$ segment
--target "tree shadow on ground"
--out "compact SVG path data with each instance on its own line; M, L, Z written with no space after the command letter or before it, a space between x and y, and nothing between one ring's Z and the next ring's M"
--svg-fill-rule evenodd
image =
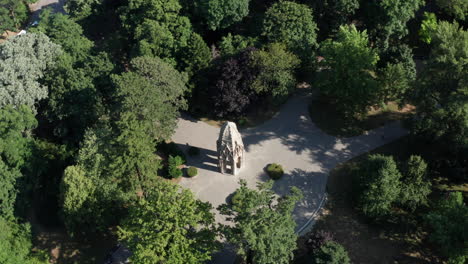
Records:
M291 172L286 174L281 178L274 182L273 189L278 195L283 196L290 194L290 190L292 186L295 186L301 190L303 197L297 204L293 213L297 226L297 231L305 226L313 216L314 212L310 208L318 208L325 194L325 186L327 178L327 173L307 171L298 168L294 168Z
M192 146L187 144L177 144L179 143L175 144L186 154L186 165L188 166L192 166L201 169L218 172L219 171L218 167L218 163L217 152L215 151L204 148L197 147L198 146L193 146L198 148L200 151L198 155L192 156L188 154L188 149Z

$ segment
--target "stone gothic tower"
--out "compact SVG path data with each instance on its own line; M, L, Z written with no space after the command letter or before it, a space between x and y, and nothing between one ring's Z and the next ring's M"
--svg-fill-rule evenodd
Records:
M218 140L217 141L217 149L219 166L221 173L230 173L236 175L240 169L244 166L244 152L245 154L242 138L239 132L238 132L236 124L232 122L225 122L221 128Z

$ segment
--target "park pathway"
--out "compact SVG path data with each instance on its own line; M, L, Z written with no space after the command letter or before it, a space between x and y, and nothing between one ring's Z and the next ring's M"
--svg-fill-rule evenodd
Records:
M198 199L210 202L215 208L219 205L226 202L228 197L237 189L239 179L245 179L250 187L255 187L257 182L268 180L268 176L264 172L264 167L270 163L279 163L285 168L285 175L279 180L275 181L273 189L279 195L287 194L291 186L295 186L302 190L305 198L298 203L294 211L294 217L297 223L297 231L302 234L310 230L315 222L315 212L321 208L325 195L328 172L339 164L404 136L407 132L397 121L355 137L347 138L339 138L328 135L323 132L311 121L308 111L308 105L311 101L312 93L302 92L292 97L288 101L272 119L256 127L240 130L246 151L245 166L236 176L219 173L217 168L216 147L216 142L219 132L218 128L186 116L179 119L178 126L172 140L185 150L191 145L201 149L200 155L194 158L188 156L188 165L198 167L199 175L192 179L186 178L181 179L180 185L193 191ZM225 254L215 258L213 263L229 263L227 257L232 257ZM216 212L216 221L222 223L225 219Z

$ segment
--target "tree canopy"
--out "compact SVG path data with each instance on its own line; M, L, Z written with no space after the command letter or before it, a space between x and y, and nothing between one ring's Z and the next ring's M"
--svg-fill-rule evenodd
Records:
M26 105L34 108L38 101L47 97L47 87L40 84L39 79L44 77L45 71L54 64L56 58L61 52L60 46L53 43L48 37L43 34L25 34L16 37L0 45L0 107L10 104L15 106Z
M205 18L207 26L211 30L223 29L228 27L242 20L249 12L249 4L250 0L207 0L209 1L201 0L196 0L195 3L201 16Z
M362 115L366 113L368 108L377 103L379 92L376 81L373 74L376 68L376 65L379 58L375 50L369 47L368 39L366 31L360 32L353 26L341 26L336 40L327 40L321 43L320 53L324 58L319 65L322 69L318 77L317 84L321 92L330 97L335 101L336 106L344 115L349 116Z
M262 36L269 42L276 42L285 44L289 49L295 52L300 56L302 60L309 59L313 56L312 52L317 45L316 38L317 27L312 14L312 10L308 6L288 1L279 1L271 6L266 12L263 22Z
M357 198L359 207L365 216L378 219L390 215L392 205L398 198L400 194L401 186L400 180L401 176L393 157L384 156L379 154L371 155L364 161L356 172L356 176L358 189Z
M113 81L120 104L119 109L120 112L132 112L138 119L147 123L149 130L147 132L153 139L158 141L168 139L175 129L179 109L186 109L186 102L183 96L186 91L187 76L178 72L170 65L159 58L155 57L139 57L131 60L131 71L118 75L113 76Z
M381 1L368 1L365 7L369 32L372 39L376 44L378 48L381 52L386 50L408 34L407 22L414 17L417 10L424 4L424 0L383 0Z
M279 198L275 198L275 193L271 190L273 183L272 181L258 185L259 190L249 189L245 180L240 180L240 186L235 193L236 199L230 204L221 205L219 208L222 214L227 215L229 219L234 222L234 226L224 226L224 233L228 241L237 247L237 252L242 258L250 263L269 264L278 263L282 264L290 263L293 257L293 252L296 248L296 242L297 236L295 232L296 223L292 217L293 210L297 202L302 199L302 194L300 190L295 187L291 187L291 195Z
M468 100L466 96L468 92L468 80L467 76L468 68L468 31L462 29L456 22L452 23L441 21L438 25L431 38L432 50L426 68L421 74L415 96L415 102L417 106L419 119L414 124L413 131L436 139L440 139L444 138L452 142L455 148L462 148L468 146Z
M431 240L439 246L441 251L448 257L451 263L464 264L468 256L468 230L465 228L468 224L468 208L463 201L463 197L461 192L454 192L447 195L447 197L440 200L432 212L428 213L426 216L426 220L432 228L433 232L430 235Z
M124 241L132 252L131 261L137 263L145 264L162 263L201 263L211 259L211 255L218 247L216 240L216 234L214 230L214 216L210 211L211 205L195 199L190 191L181 189L178 185L163 181L159 181L153 187L144 194L144 198L139 199L137 203L129 209L129 214L119 228L119 238Z
M23 24L27 21L28 17L28 9L26 1L20 0L0 0L0 34L2 34L5 30L16 31L20 29Z

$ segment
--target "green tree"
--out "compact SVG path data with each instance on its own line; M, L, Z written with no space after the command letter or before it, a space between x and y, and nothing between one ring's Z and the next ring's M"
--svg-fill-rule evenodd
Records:
M306 3L311 6L319 25L321 34L323 34L323 31L328 32L338 29L340 25L347 24L349 19L355 12L359 7L359 0L321 0L323 1L305 0Z
M31 153L31 148L32 140L28 135L32 129L36 127L37 122L30 108L26 106L20 106L17 110L11 106L0 108L0 175L2 176L0 179L0 217L13 220L16 198L18 191L17 180L23 176L21 169L24 169L26 161L28 160Z
M403 172L402 187L400 195L399 202L400 203L414 211L418 206L423 205L427 205L427 197L431 192L431 182L426 178L427 168L427 164L420 156L416 156L412 155L409 159L406 164Z
M18 224L15 220L9 221L0 216L0 263L5 264L45 264L50 263L47 259L32 252L32 239L30 227L28 224Z
M259 184L259 190L249 189L245 180L240 180L240 186L236 191L236 199L235 203L222 205L218 208L222 214L228 216L228 219L233 221L234 226L223 226L224 232L228 242L234 244L237 248L237 252L243 259L249 263L253 263L266 264L270 263L281 264L290 263L293 257L293 251L297 247L296 242L297 236L294 231L296 224L291 215L296 204L302 197L300 190L294 187L291 188L291 195L279 198L275 198L275 194L271 189L274 181Z
M119 181L119 187L125 193L132 195L140 192L144 192L147 188L152 186L156 179L158 170L161 166L159 161L155 153L155 140L149 132L150 130L149 123L138 119L137 115L132 112L123 112L120 116L119 120L115 124L117 128L115 139L111 141L112 146L111 151L111 161L109 167L109 173Z
M313 55L313 51L316 47L317 27L313 19L312 10L305 5L287 1L281 1L274 4L266 11L263 23L262 36L264 36L268 42L275 42L284 44L291 50L300 56L301 60L310 59Z
M468 261L468 231L465 226L468 226L468 208L463 201L463 197L461 192L452 192L446 197L441 199L433 210L433 211L427 214L425 218L427 222L431 227L430 239L437 244L444 255L449 258L449 263L454 264L464 264L467 259Z
M148 131L145 131L155 140L159 141L170 138L176 126L176 120L179 114L179 109L186 109L186 102L183 96L187 89L186 85L187 77L185 74L181 74L168 64L156 57L139 57L131 60L131 71L122 74L113 76L113 82L116 88L116 93L120 102L119 112L132 112L136 118L147 123Z
M381 103L387 103L391 101L397 102L401 102L405 99L407 94L413 87L413 83L415 79L413 75L407 71L407 69L403 63L392 64L388 63L384 68L379 71L379 87L381 98Z
M373 41L374 41L381 52L386 51L390 46L394 45L408 34L407 22L415 16L415 12L424 4L424 0L383 0L381 1L368 1L365 7L366 17L370 35Z
M196 0L195 5L198 9L200 16L204 18L209 29L212 30L223 29L228 27L236 23L241 21L244 17L248 15L249 11L249 4L250 0Z
M296 81L294 73L301 61L292 53L288 52L283 44L275 44L277 43L268 45L263 50L254 51L252 61L253 67L257 69L259 73L252 85L253 89L258 93L267 93L272 95L275 97L285 96L295 89Z
M461 21L464 21L468 15L468 2L464 0L435 0L436 4L443 10L448 14L452 16Z
M399 198L401 191L401 182L400 184L401 175L392 156L385 156L378 154L376 155L370 155L360 166L356 173L358 206L365 216L377 219L391 214L391 205Z
M437 19L435 14L433 13L424 12L424 18L422 22L421 23L421 28L419 32L419 35L422 41L428 44L430 44L432 40L432 35L436 29L437 27Z
M214 216L210 211L211 205L195 199L192 193L188 190L182 189L177 185L163 181L158 181L135 205L130 207L128 216L119 228L119 239L124 241L132 252L131 261L135 263L147 264L160 263L202 263L211 259L211 255L218 247L216 240L216 234L214 230Z
M314 264L350 264L351 262L347 252L344 247L337 243L330 240L320 247L314 254Z
M85 220L83 216L83 210L86 210L88 205L86 203L95 190L96 187L93 182L92 179L86 176L86 172L79 166L68 166L65 171L60 186L60 192L62 196L62 205L65 223L66 226L69 231L74 230L78 230L79 225Z
M231 35L231 33L228 33L228 35L223 37L219 44L219 48L222 56L231 56L249 47L255 47L258 40L255 38L250 37L246 37L242 35Z
M451 143L454 149L462 148L468 146L468 101L467 97L468 91L468 31L462 29L456 22L452 23L441 21L438 25L432 37L432 50L427 64L418 81L419 84L414 95L414 100L417 107L418 118L414 121L413 132L434 139L444 139Z
M65 11L71 15L74 19L79 20L86 18L92 14L95 13L98 8L99 8L101 4L102 6L103 0L67 0L64 7Z
M353 26L341 26L336 40L327 40L322 42L320 50L321 54L324 58L320 64L323 69L318 76L317 85L322 93L333 99L338 110L348 117L360 116L365 115L369 107L376 104L380 93L377 86L377 82L373 76L376 64L379 58L375 50L369 47L366 31L360 32Z
M15 106L26 105L33 107L38 101L47 97L47 88L39 83L39 79L43 77L46 70L53 65L55 58L59 55L61 51L59 46L51 42L49 38L42 34L25 34L16 37L0 45L0 82L3 86L0 86L0 107L10 104Z
M169 63L181 72L184 71L191 75L193 74L192 70L197 69L197 63L199 59L208 60L207 53L208 48L202 39L194 33L189 19L180 14L181 8L178 0L165 0L161 1L147 0L129 0L127 5L121 8L121 13L120 18L125 29L132 35L136 42L133 51L133 57L140 56L154 56L159 57Z
M112 154L114 153L110 141L113 136L109 128L104 125L101 125L86 132L77 157L76 165L67 167L60 183L60 203L62 210L63 219L68 232L72 235L79 233L93 232L97 230L103 230L112 224L116 224L120 219L122 209L120 207L124 201L128 201L136 195L133 189L132 195L127 195L120 186L123 180L113 173L109 165L113 158Z
M83 61L90 55L91 49L94 45L93 42L83 36L83 30L81 26L69 18L69 16L59 13L52 13L52 11L49 7L41 12L40 21L37 27L31 29L30 32L40 32L48 36L52 42L61 46L64 52L66 52L76 60Z
M103 112L102 102L104 96L110 96L97 89L109 86L108 77L113 69L113 65L105 53L96 53L93 48L94 43L83 36L83 28L67 16L59 13L52 14L50 9L46 9L41 14L40 24L34 30L45 34L55 43L61 45L64 52L46 73L42 83L49 87L49 97L42 111L53 128L53 134L68 145L77 146L81 140L86 128L92 126Z
M0 34L7 30L14 31L18 31L25 22L27 21L29 13L28 12L28 8L25 1L19 0L0 0Z

